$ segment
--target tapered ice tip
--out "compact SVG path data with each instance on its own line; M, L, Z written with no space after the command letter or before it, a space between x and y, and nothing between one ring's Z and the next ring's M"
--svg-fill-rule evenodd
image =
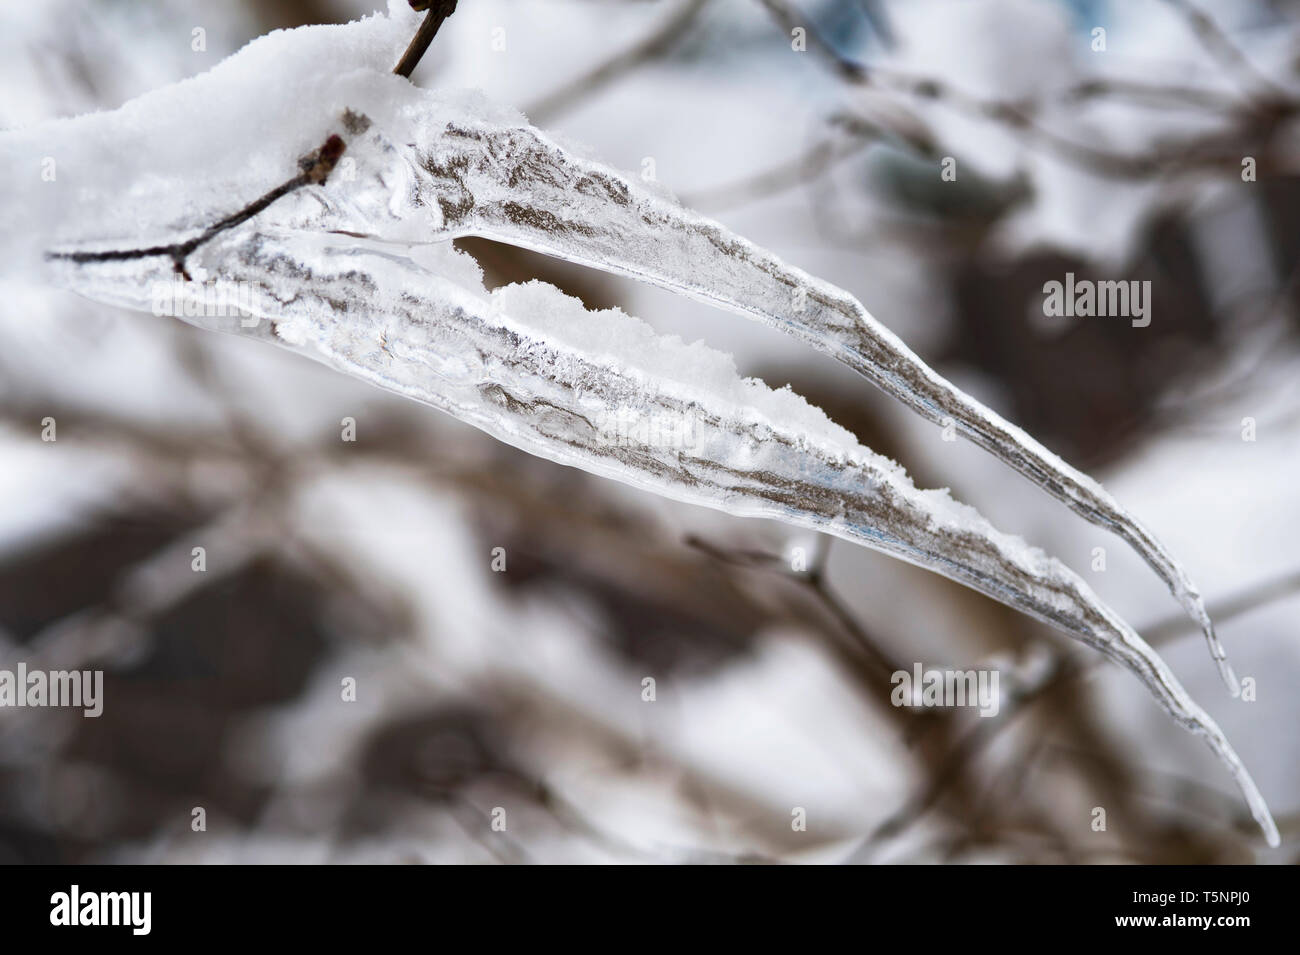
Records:
M1211 654L1215 661L1223 681L1229 692L1234 698L1239 697L1241 690L1239 681L1231 665L1228 661L1226 651L1216 634L1212 624L1207 618L1203 624L1203 629Z

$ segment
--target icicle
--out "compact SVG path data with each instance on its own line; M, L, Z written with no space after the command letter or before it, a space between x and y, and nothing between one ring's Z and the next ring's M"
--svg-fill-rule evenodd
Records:
M438 408L530 453L673 498L745 516L767 517L830 533L932 570L1062 629L1131 670L1178 723L1204 739L1232 774L1270 845L1278 845L1278 832L1252 779L1218 726L1189 696L1157 654L1062 563L991 526L976 510L953 501L945 491L918 490L899 466L867 449L795 394L739 378L728 355L654 334L647 325L614 309L591 314L577 301L539 282L485 293L466 257L448 247L411 253L351 236L266 230L228 233L197 252L195 258L215 280L248 283L260 322L249 331L363 380ZM64 265L68 285L86 294L134 308L147 308L153 283L167 279L169 264L157 259ZM241 331L246 320L196 316L185 320L216 330ZM631 436L618 422L670 422ZM434 271L414 261L413 254L437 260Z
M214 281L247 283L260 322L245 328L239 319L185 315L186 321L273 341L389 390L425 402L530 452L681 500L822 530L934 570L1072 634L1133 671L1178 722L1204 738L1234 776L1271 846L1278 833L1249 775L1217 726L1189 697L1153 650L1062 564L996 529L941 491L918 491L895 464L875 455L796 396L738 379L728 359L708 349L663 339L620 312L586 313L555 290L534 284L486 294L474 264L446 240L473 233L631 276L764 321L830 353L927 418L952 418L967 435L1095 523L1114 529L1142 553L1205 631L1226 680L1231 677L1198 593L1176 561L1100 487L931 371L849 294L814 278L622 175L564 150L514 114L472 96L421 91L386 73L401 31L382 17L339 28L313 28L266 36L203 76L135 100L116 111L0 134L0 177L11 227L0 235L0 270L25 273L39 264L45 278L95 299L149 311L155 283L173 284L175 267L205 270ZM30 189L22 172L57 154L61 178L77 188ZM318 149L293 190L277 192L310 149ZM664 422L652 441L619 429ZM144 248L166 248L164 256L120 255ZM275 131L276 136L244 136L249 128ZM82 256L40 262L49 252Z
M783 263L775 256L603 165L574 157L532 126L487 124L463 115L446 119L446 106L432 98L416 123L418 131L410 164L415 200L441 209L444 221L432 235L475 235L517 245L654 284L777 327L836 357L893 397L938 424L950 418L961 432L1090 521L1117 533L1145 559L1203 631L1226 687L1236 696L1240 690L1197 588L1169 551L1098 484L933 371L849 293ZM367 215L352 227L383 230L382 216Z

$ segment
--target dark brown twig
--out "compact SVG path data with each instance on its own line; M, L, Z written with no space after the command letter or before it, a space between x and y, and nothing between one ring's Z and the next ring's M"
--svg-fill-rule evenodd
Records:
M416 33L393 71L397 75L409 78L433 40L444 21L455 12L458 0L410 0L411 7L418 11L424 10L428 11Z
M136 249L98 251L47 252L46 259L71 261L75 263L122 261L165 255L172 259L175 270L186 279L191 279L185 265L189 255L216 236L249 220L286 195L306 185L321 185L327 180L347 147L344 140L334 133L319 148L301 159L299 174L273 188L238 211L220 220L197 236L183 242ZM412 8L429 11L393 72L408 78L429 46L444 20L456 11L457 0L410 0Z
M895 836L913 824L939 802L944 793L960 778L971 761L1033 704L1052 695L1054 691L1084 669L1081 657L1061 655L1057 657L1045 675L1030 686L1017 688L1007 695L996 719L979 722L956 741L940 769L898 810L879 824L853 853L849 861L862 862L882 842Z
M749 569L762 569L772 571L804 587L831 616L861 656L872 678L887 687L890 675L903 668L899 662L892 659L866 630L827 582L825 573L830 538L819 534L817 551L809 571L803 574L791 572L782 557L762 551L720 548L694 535L688 535L684 541L687 545L715 559L731 565ZM910 716L917 711L904 710Z
M217 235L249 220L287 194L307 185L321 185L327 180L346 148L343 140L337 135L331 135L321 147L300 160L301 173L272 189L238 211L220 220L199 235L184 242L138 249L100 251L46 252L46 259L71 261L75 263L122 261L155 256L169 256L177 272L189 279L185 266L188 256Z

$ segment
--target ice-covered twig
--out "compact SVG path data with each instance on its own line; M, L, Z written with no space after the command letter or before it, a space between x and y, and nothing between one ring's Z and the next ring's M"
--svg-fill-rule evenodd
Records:
M80 264L84 263L118 261L165 256L172 261L174 270L188 280L191 278L186 267L187 258L201 246L226 230L234 228L260 214L281 198L302 187L311 184L320 185L326 181L346 148L342 139L336 134L331 134L320 148L300 160L300 173L278 185L237 211L221 219L205 229L197 236L180 242L139 248L107 249L88 251L48 252L46 257L52 260L65 260Z
M1095 482L933 371L849 293L817 279L608 167L576 157L525 123L482 122L469 115L447 118L447 105L428 100L413 149L402 161L401 186L416 204L439 210L430 237L475 235L520 246L655 284L780 328L841 360L892 396L938 424L950 419L963 434L1032 480L1092 523L1108 528L1130 543L1159 575L1202 630L1226 685L1234 695L1240 691L1199 593L1185 571L1162 544ZM323 217L321 225L385 235L398 196L369 195ZM378 131L373 145L394 153L397 148Z
M13 229L0 250L3 267L20 269L36 249L62 256L44 263L45 278L95 299L139 309L154 309L158 284L174 280L169 249L203 238L189 254L203 274L253 290L252 309L265 320L246 330L238 318L193 317L206 328L229 328L285 346L381 387L432 405L530 452L681 500L825 531L936 571L1074 635L1134 672L1177 721L1206 740L1232 773L1271 844L1277 831L1249 775L1217 726L1188 696L1157 655L1065 566L997 530L942 491L918 491L898 466L870 452L795 395L738 379L727 356L655 337L647 327L617 312L589 313L550 287L534 284L485 293L477 267L446 241L459 235L483 235L642 279L768 322L839 357L913 408L938 421L950 416L972 437L1096 522L1116 528L1144 553L1208 630L1199 598L1174 560L1096 485L936 375L853 299L598 163L579 159L511 113L474 96L427 93L386 72L397 31L379 18L345 28L319 28L266 38L204 77L135 101L117 111L0 135L0 173L38 166L41 155L63 155L77 175L77 190L12 194ZM295 155L342 118L349 164L322 184L295 189L232 228L210 229L284 176ZM266 100L258 69L283 70L286 54L296 61L281 103ZM658 441L645 441L616 427L628 418L663 423ZM130 248L160 251L158 255L103 255ZM276 133L268 140L240 135L249 127ZM210 110L206 128L191 124L199 108Z
M266 228L228 233L196 253L209 275L254 287L253 311L264 319L250 332L391 391L425 402L531 453L687 502L824 531L935 571L1068 632L1133 672L1177 722L1204 739L1233 775L1271 845L1277 842L1276 826L1247 771L1215 722L1194 703L1157 654L1062 563L993 528L976 511L952 500L945 491L918 491L900 467L868 450L796 395L738 378L727 355L655 336L648 326L617 311L587 313L580 302L538 282L485 293L464 257L449 247L415 252L349 236ZM67 284L89 295L147 309L155 282L167 280L165 264L135 260L68 264ZM628 440L608 424L629 418L670 423L669 441ZM212 329L238 330L238 319L197 317L189 320Z
M424 19L393 71L397 75L409 78L435 37L445 20L455 12L458 0L409 0L411 8L418 11L427 11Z

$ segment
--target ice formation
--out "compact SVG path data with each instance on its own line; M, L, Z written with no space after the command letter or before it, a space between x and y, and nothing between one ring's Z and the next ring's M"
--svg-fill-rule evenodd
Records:
M0 261L100 301L148 311L179 269L212 282L237 283L257 322L221 315L183 316L194 325L263 338L389 390L432 405L526 451L684 501L821 530L933 570L1062 629L1130 669L1178 722L1203 737L1231 772L1271 845L1279 838L1262 796L1220 729L1191 699L1157 654L1065 565L997 529L943 491L918 491L897 465L870 451L795 394L739 378L726 354L654 335L646 325L616 310L596 312L538 282L487 293L475 263L450 245L450 238L477 234L648 281L774 325L846 362L906 405L935 421L950 417L964 433L1092 521L1117 531L1147 559L1203 628L1227 679L1222 652L1196 590L1174 558L1096 484L934 373L848 293L820 281L596 161L584 159L478 94L424 91L387 72L415 25L404 3L390 13L343 27L313 27L263 37L209 73L140 98L115 111L0 134L0 180L8 184L13 218ZM607 425L630 417L683 423L667 441L622 440ZM214 235L211 227L297 175L305 179L254 216ZM14 187L51 157L57 165L59 188ZM346 153L314 166L332 136L341 137Z

